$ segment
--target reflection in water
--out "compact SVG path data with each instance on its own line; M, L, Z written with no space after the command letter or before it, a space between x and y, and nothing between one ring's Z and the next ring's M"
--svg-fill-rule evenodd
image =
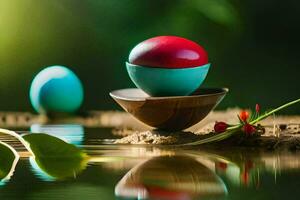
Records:
M194 158L189 156L162 156L153 158L131 169L120 181L115 188L115 192L116 196L125 198L152 199L193 199L199 197L219 197L227 194L227 188L221 179L213 172Z
M170 156L175 155L174 150L161 149L157 147L149 146L133 146L135 145L130 146L126 145L122 146L116 145L102 145L95 149L94 147L86 147L87 151L91 156L89 163L95 165L100 165L109 171L120 171L124 170L128 171L129 170L140 163L145 161L151 158L159 156Z
M111 196L113 196L108 188L90 185L91 184L84 184L80 183L82 184L71 184L65 187L61 186L54 189L53 188L49 188L38 191L37 192L30 195L28 199L33 200L108 200L114 198Z
M33 157L30 157L29 160L31 166L34 173L40 178L45 181L54 181L55 179L55 178L49 175L43 170L38 166L40 165L38 165Z
M216 199L221 198L233 200L238 199L248 200L257 199L284 199L288 197L292 199L299 199L300 193L298 189L300 182L300 154L288 152L266 152L255 149L234 149L230 150L210 149L202 150L198 147L194 147L182 149L170 146L116 145L103 144L100 140L103 136L101 131L95 130L91 133L87 128L84 143L81 147L89 155L89 159L73 161L61 157L61 152L52 157L44 156L38 156L27 161L28 154L24 154L17 167L14 174L6 184L0 187L0 199L10 200L23 199L33 200L38 199L63 199L68 200L83 199L96 200L103 199L107 200L114 199L142 199L147 197L151 199ZM47 139L39 138L35 143L43 143L43 155L55 155L47 152L60 149ZM69 138L75 138L79 135L75 132L68 132ZM10 138L4 136L0 139L14 145ZM58 132L52 132L56 136L63 135L58 127ZM32 139L38 137L38 134L29 134ZM67 151L66 155L73 155ZM70 141L75 142L78 138Z
M216 172L219 176L226 179L231 183L237 186L244 185L253 185L258 180L253 172L250 168L246 167L245 168L241 167L234 163L216 162L215 164Z
M48 125L34 124L30 127L30 131L33 133L46 133L53 136L57 137L69 143L76 145L81 145L84 139L84 129L82 125L70 124L71 125L66 124L62 125Z
M19 159L19 156L17 152L10 146L0 141L0 186L5 184L11 177L13 175L14 171Z
M284 172L289 172L291 173L300 171L300 156L297 154L289 152L256 152L248 153L242 152L244 153L237 153L230 156L226 153L221 153L228 157L221 160L215 162L215 171L220 177L237 186L243 186L259 188L261 186L261 182L264 181L264 176L267 174L271 174L273 177L274 183L276 183L277 176Z

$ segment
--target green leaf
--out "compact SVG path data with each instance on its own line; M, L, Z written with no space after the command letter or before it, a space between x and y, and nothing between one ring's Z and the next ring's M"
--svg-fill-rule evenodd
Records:
M47 134L36 133L34 134L27 134L22 137L30 144L30 148L34 155L33 160L36 165L35 169L41 173L48 175L44 177L50 177L54 179L63 179L76 176L76 174L80 173L86 166L88 161L88 157L82 150L71 144L69 144L62 140L58 138L51 136Z
M19 159L19 155L18 154L12 147L7 144L0 141L0 184L4 181L9 179L13 173L17 163Z

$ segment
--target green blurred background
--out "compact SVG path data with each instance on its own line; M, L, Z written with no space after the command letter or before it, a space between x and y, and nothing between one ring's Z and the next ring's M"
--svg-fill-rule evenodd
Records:
M294 0L145 0L11 0L0 0L0 94L1 98L0 110L23 111L33 111L30 104L28 92L32 78L44 67L54 65L64 65L69 67L78 74L85 87L85 100L81 110L105 110L118 108L108 95L111 90L134 86L127 75L124 63L127 59L129 52L134 45L148 38L159 35L177 35L193 40L205 47L208 52L212 67L204 86L224 86L229 87L231 91L218 108L222 109L235 106L246 107L252 106L258 102L264 107L273 107L294 99L299 98L300 90L299 76L300 68L300 53L299 49L300 41L300 1ZM292 114L299 114L300 106L296 106L284 112Z

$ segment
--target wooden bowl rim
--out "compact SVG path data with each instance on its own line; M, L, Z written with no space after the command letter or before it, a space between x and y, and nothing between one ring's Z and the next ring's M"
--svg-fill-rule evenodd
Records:
M112 98L120 100L131 101L136 101L143 102L149 100L153 101L158 100L162 101L161 100L180 99L198 98L212 96L217 96L224 95L229 92L229 89L225 87L220 88L214 87L216 88L201 88L196 91L192 94L187 96L170 96L156 97L152 97L143 92L141 89L137 88L128 88L116 90L111 91L109 94ZM141 97L133 97L133 98L126 96L128 97L118 95L118 94L120 91L124 91L126 90L137 91L145 94L145 96ZM199 94L197 93L202 92L205 91L217 91L205 94Z

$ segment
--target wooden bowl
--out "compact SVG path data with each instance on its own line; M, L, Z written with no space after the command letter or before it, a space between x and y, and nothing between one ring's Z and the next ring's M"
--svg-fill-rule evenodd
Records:
M113 91L109 94L124 110L130 113L135 117L149 126L168 131L175 131L187 129L204 119L209 113L212 110L220 103L228 91L227 88L205 88L200 89L188 96L153 97L151 97L138 88L129 88Z

